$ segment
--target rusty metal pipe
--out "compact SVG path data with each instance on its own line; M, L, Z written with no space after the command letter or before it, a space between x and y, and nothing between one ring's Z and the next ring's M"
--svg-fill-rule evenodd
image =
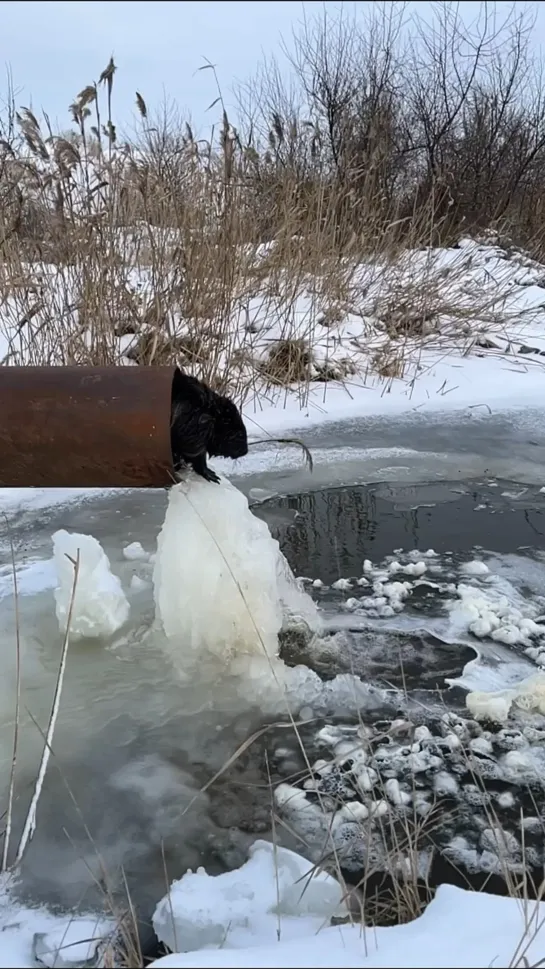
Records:
M172 483L174 475L170 431L173 383L176 367L0 367L0 487L116 487L162 488Z

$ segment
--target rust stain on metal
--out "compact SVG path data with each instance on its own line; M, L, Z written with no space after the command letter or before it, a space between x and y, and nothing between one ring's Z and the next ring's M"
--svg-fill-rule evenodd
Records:
M170 434L171 403L174 367L0 367L0 487L165 487L172 483L174 475Z

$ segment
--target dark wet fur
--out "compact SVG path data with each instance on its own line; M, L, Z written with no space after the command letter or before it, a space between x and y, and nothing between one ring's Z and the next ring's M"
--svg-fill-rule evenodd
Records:
M238 408L230 399L217 393L195 377L177 371L173 383L171 427L171 443L175 470L179 471L184 464L192 467L194 471L206 480L218 483L220 479L207 465L207 455L236 459L248 454L247 432Z

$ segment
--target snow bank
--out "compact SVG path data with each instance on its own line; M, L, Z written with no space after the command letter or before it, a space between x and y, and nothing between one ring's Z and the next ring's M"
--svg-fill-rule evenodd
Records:
M265 938L274 941L278 931L284 933L304 925L309 934L318 931L333 916L346 916L348 912L343 902L343 889L334 878L322 871L314 872L314 866L294 852L266 841L258 840L251 846L249 860L239 869L216 876L209 876L204 869L187 873L172 885L169 893L158 905L153 917L153 925L158 938L170 949L180 948L187 952L213 946L232 948L252 944L258 945Z
M106 951L115 944L117 933L116 920L99 915L57 915L42 907L27 908L12 898L11 885L8 876L1 875L0 882L0 965L5 969L34 969L38 964L59 969L70 966L111 965L110 954Z
M105 959L106 951L116 933L115 921L111 920L75 917L71 920L59 918L57 927L47 932L36 932L34 936L34 954L38 962L51 969L63 969L63 967L84 966L105 966L109 963Z
M57 577L55 592L56 613L61 632L65 633L74 584L74 564L79 556L79 569L72 610L70 626L72 639L109 637L116 633L128 619L130 607L118 577L112 573L109 559L98 541L93 536L59 530L53 534L54 563Z
M449 885L439 886L435 896L421 917L410 923L393 927L365 929L360 925L347 924L315 930L307 918L293 918L288 930L284 918L278 924L279 938L271 935L270 926L264 928L259 914L249 907L246 925L238 928L235 941L229 930L228 918L235 902L214 896L216 903L215 920L226 925L226 940L223 944L210 939L211 946L203 951L164 956L150 965L164 969L274 969L281 966L292 966L298 969L357 969L379 967L394 969L432 969L479 969L491 966L538 965L545 950L545 904L529 903L526 910L517 900L466 891ZM264 871L256 866L253 870L254 885L246 887L253 897L271 889L259 882ZM177 917L179 900L174 894L171 901ZM206 891L213 879L205 879L201 887ZM201 899L204 909L209 910L207 897ZM245 906L242 894L236 904Z

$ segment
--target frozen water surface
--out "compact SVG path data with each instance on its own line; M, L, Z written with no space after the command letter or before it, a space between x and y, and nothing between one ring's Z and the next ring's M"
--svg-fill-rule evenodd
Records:
M3 629L0 750L3 778L8 775L11 753L15 682L15 624L9 536L13 542L18 573L23 691L15 821L19 831L43 744L60 654L69 570L57 593L59 557L70 550L63 532L91 535L100 545L90 566L100 569L111 604L99 599L78 604L79 637L72 642L52 759L39 808L38 830L23 865L20 894L65 905L98 903L104 864L114 891L122 892L121 865L137 904L149 915L164 891L164 863L172 879L203 863L212 874L244 863L248 842L270 829L270 800L249 797L244 785L261 781L251 751L242 758L238 777L199 792L265 720L286 718L286 706L305 717L367 711L375 720L410 702L464 711L466 690L504 690L538 672L539 637L521 635L545 610L545 545L544 444L533 424L482 423L478 418L463 440L431 421L400 448L384 424L356 425L308 432L317 457L314 475L302 468L299 454L289 449L272 454L256 448L234 478L240 492L197 482L171 504L166 529L167 492L77 495L67 504L48 505L45 497L10 511L0 546L0 619ZM506 595L509 628L519 629L516 640L476 637L458 608L461 584L474 585L480 597ZM276 637L286 612L303 620L304 637L286 637L280 661L275 655ZM307 641L316 613L302 587L313 594L328 634ZM295 587L276 544L277 539L295 575L310 580ZM258 518L249 518L240 491L248 495ZM531 603L527 617L519 597Z

